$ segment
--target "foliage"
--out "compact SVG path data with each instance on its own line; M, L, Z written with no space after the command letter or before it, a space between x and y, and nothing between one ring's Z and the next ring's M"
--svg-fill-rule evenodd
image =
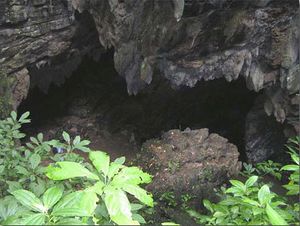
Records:
M295 203L294 205L287 203L287 199L271 191L269 185L259 182L259 177L252 174L256 173L271 174L280 180L281 176L279 166L280 165L270 161L258 165L258 170L249 164L244 164L245 171L243 172L243 176L249 176L245 183L238 180L230 180L231 185L228 189L222 188L223 193L221 201L217 203L212 203L208 200L203 200L204 207L211 213L208 215L202 215L192 209L186 211L201 224L234 224L238 225L251 224L265 224L280 225L295 224L299 223L299 204ZM280 169L290 171L293 173L289 176L289 183L283 186L288 190L287 195L299 195L299 137L290 140L290 144L287 146L292 160L295 164L285 166Z
M263 176L269 174L273 176L279 180L281 180L281 175L280 171L281 165L280 163L276 163L271 160L270 160L256 164L256 168L257 168L259 174Z
M255 167L254 168L252 164L248 164L244 162L243 165L244 169L241 173L241 175L247 177L252 176L256 171L257 173L257 169Z
M70 193L63 197L63 187L55 186L48 189L43 195L41 199L37 198L34 194L29 191L25 190L19 190L12 192L14 196L23 206L27 208L27 211L22 213L23 214L13 221L12 220L12 224L36 225L36 224L41 225L48 224L67 225L80 224L85 223L83 218L92 216L94 207L92 202L90 202L90 199L93 198L89 192L85 191L78 191Z
M299 173L300 169L299 158L299 153L300 137L297 137L293 139L289 139L289 145L287 145L288 150L289 148L289 153L294 164L286 165L285 166L281 168L281 170L290 171L292 172L289 177L290 182L282 187L284 187L288 190L287 195L299 195L299 177L300 177Z
M138 185L151 182L151 177L149 174L145 173L136 167L127 167L122 164L126 161L124 157L118 158L114 162L110 162L110 158L106 153L99 151L93 151L89 153L89 158L96 170L92 172L79 163L71 162L57 162L55 166L49 166L46 175L53 180L63 180L80 177L84 177L94 182L92 186L88 187L89 193L100 196L103 201L108 212L111 220L118 224L133 224L137 223L133 220L130 203L126 194L127 193L132 195L144 204L149 206L153 206L153 197Z
M258 177L256 176L252 176L244 183L237 180L229 180L232 186L225 191L226 197L225 199L216 204L211 203L208 199L203 201L204 206L211 212L211 216L200 215L192 211L188 211L191 215L198 218L200 223L205 224L234 224L238 225L249 224L255 225L260 224L268 224L272 223L283 225L285 225L293 220L293 216L287 212L283 210L279 207L288 205L279 197L269 189L268 185L264 185L260 187L256 184Z
M47 224L131 224L145 223L145 219L137 212L146 205L153 206L152 196L139 186L142 184L151 182L151 176L136 167L128 167L124 165L125 158L121 157L112 162L105 152L90 150L88 146L90 142L77 136L73 140L66 131L62 133L63 141L55 140L45 141L42 133L32 138L23 146L19 139L25 139L25 134L20 131L22 124L30 123L28 111L18 119L16 113L12 112L9 118L0 121L0 192L0 224L20 224L24 225ZM77 154L75 150L88 152L92 164L85 162L83 157ZM61 148L66 152L51 156L53 148ZM127 194L130 194L143 204L131 203ZM42 166L51 162L50 158L55 162L46 167Z

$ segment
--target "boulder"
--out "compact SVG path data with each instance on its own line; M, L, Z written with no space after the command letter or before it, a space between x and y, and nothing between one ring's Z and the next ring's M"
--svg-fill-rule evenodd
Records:
M154 175L153 182L147 187L155 194L159 194L172 191L176 194L183 194L187 193L196 195L199 197L204 197L212 193L212 189L222 184L229 178L237 174L241 167L241 163L238 161L239 153L236 146L228 142L228 140L214 133L209 134L208 129L193 130L187 129L183 131L177 130L171 130L163 134L161 139L156 139L150 140L144 143L142 149L142 155L139 164L143 166L148 171Z

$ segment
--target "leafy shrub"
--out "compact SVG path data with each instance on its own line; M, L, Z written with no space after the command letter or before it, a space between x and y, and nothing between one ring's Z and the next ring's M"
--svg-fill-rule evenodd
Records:
M299 153L300 137L297 137L293 139L289 139L289 145L287 145L288 150L289 148L289 153L291 157L292 161L296 164L286 165L280 169L282 170L289 171L291 171L292 172L289 177L290 182L282 187L286 188L288 190L287 195L299 195L299 177L300 177L299 173L300 169L299 158Z
M83 177L96 182L91 186L85 189L89 191L89 194L94 194L95 197L99 196L105 204L111 220L118 224L132 224L137 223L132 219L131 206L126 194L129 193L146 205L153 206L153 197L138 185L151 182L151 176L148 174L143 172L137 167L127 167L122 164L126 161L124 157L118 158L114 162L110 162L110 158L106 153L99 151L93 151L89 153L89 157L95 169L93 173L79 163L71 162L57 162L55 166L49 166L47 170L47 176L53 180L65 180L79 177ZM94 202L94 206L96 207L97 198L95 198L90 202ZM98 221L94 222L98 224Z
M279 164L269 161L259 165L257 169L247 164L244 165L245 169L244 175L250 176L245 183L238 180L230 180L231 186L227 189L222 189L223 193L221 201L215 204L210 202L209 200L203 200L204 207L211 213L208 215L202 215L193 210L188 210L188 212L192 217L196 218L199 223L204 224L234 224L238 225L251 224L257 225L262 224L283 225L299 223L299 217L298 213L299 209L299 203L292 205L286 202L287 199L271 191L269 186L266 184L259 183L259 177L252 174L255 172L262 172L274 175L277 178L281 178ZM293 172L289 177L290 180L288 184L283 186L288 190L287 195L299 195L299 151L297 154L296 150L299 150L299 137L289 140L292 144L287 145L292 161L296 164L283 166L280 170L287 170Z
M125 157L119 158L112 162L105 152L90 150L88 146L90 142L77 136L73 140L68 133L63 132L63 141L56 140L44 141L42 133L35 137L31 137L29 142L24 145L20 144L20 139L25 138L25 134L20 132L22 124L30 122L28 111L18 119L16 113L12 112L9 118L0 121L0 220L0 224L20 224L24 225L57 224L61 225L76 224L132 224L145 223L144 218L137 213L144 205L153 206L153 197L138 185L151 182L151 176L136 167L125 167ZM85 162L84 158L74 152L74 149L89 153L89 157L92 163ZM130 203L127 194L131 194L144 204ZM52 148L60 148L66 151L51 157ZM48 163L50 158L55 162L47 167L43 167L44 159Z

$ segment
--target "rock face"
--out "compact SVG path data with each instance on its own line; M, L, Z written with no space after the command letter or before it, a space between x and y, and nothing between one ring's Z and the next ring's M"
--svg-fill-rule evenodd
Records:
M79 15L75 18L75 11L69 1L65 0L17 0L9 1L1 0L0 5L0 78L2 80L0 84L0 96L6 96L5 100L6 104L0 104L0 114L7 112L9 107L15 109L27 95L29 89L29 85L33 86L37 85L46 92L51 82L58 84L63 83L66 77L70 75L72 71L76 69L83 56L89 53L91 55L98 51L101 52L100 45L94 23L90 15L85 14ZM0 99L0 103L5 101Z
M154 175L153 182L148 188L156 193L160 193L172 191L178 194L183 194L187 193L199 196L204 197L210 193L214 187L220 185L228 178L238 173L241 165L238 161L239 154L236 146L228 142L228 140L216 134L209 134L208 129L193 130L187 129L185 131L175 130L171 130L163 134L161 139L148 140L143 146L143 153L140 160L147 170Z
M285 137L283 133L283 125L275 121L274 118L267 115L264 110L264 99L261 97L256 99L257 100L253 107L247 115L246 121L245 132L245 149L248 161L252 163L257 163L276 156L284 151L284 144L286 141Z
M243 75L250 90L261 91L265 97L264 109L268 115L274 115L277 121L291 125L299 132L299 113L297 92L299 92L299 28L299 0L260 0L252 1L230 0L165 0L161 1L147 0L142 1L128 0L19 0L8 1L1 0L0 5L0 64L2 72L0 87L0 106L2 114L8 111L9 106L15 108L26 97L29 85L29 76L31 86L36 85L46 91L51 82L62 84L66 76L70 75L81 61L82 57L88 54L96 56L103 51L99 43L105 48L114 48L115 53L114 58L115 67L119 74L126 79L129 94L136 94L159 76L167 79L173 87L184 86L193 87L198 81L224 78L229 82Z

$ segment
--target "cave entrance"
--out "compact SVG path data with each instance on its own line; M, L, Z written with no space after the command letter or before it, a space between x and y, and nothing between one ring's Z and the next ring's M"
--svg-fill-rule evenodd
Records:
M160 136L161 132L173 129L184 129L188 127L192 129L206 128L227 138L231 142L237 145L241 153L241 159L245 161L244 146L245 117L252 106L257 94L247 89L243 78L229 83L222 79L198 83L193 89L185 87L175 90L170 87L167 81L156 82L140 94L133 96L128 96L125 80L118 75L114 68L113 61L113 54L111 51L96 62L91 59L85 59L74 74L60 87L51 85L47 94L43 93L36 87L32 88L27 98L19 107L19 113L31 111L32 124L24 129L30 136L42 131L48 139L60 137L63 129L73 135L80 135L91 140L93 148L106 151L114 157L122 155L129 157L135 155L142 143L149 139Z

